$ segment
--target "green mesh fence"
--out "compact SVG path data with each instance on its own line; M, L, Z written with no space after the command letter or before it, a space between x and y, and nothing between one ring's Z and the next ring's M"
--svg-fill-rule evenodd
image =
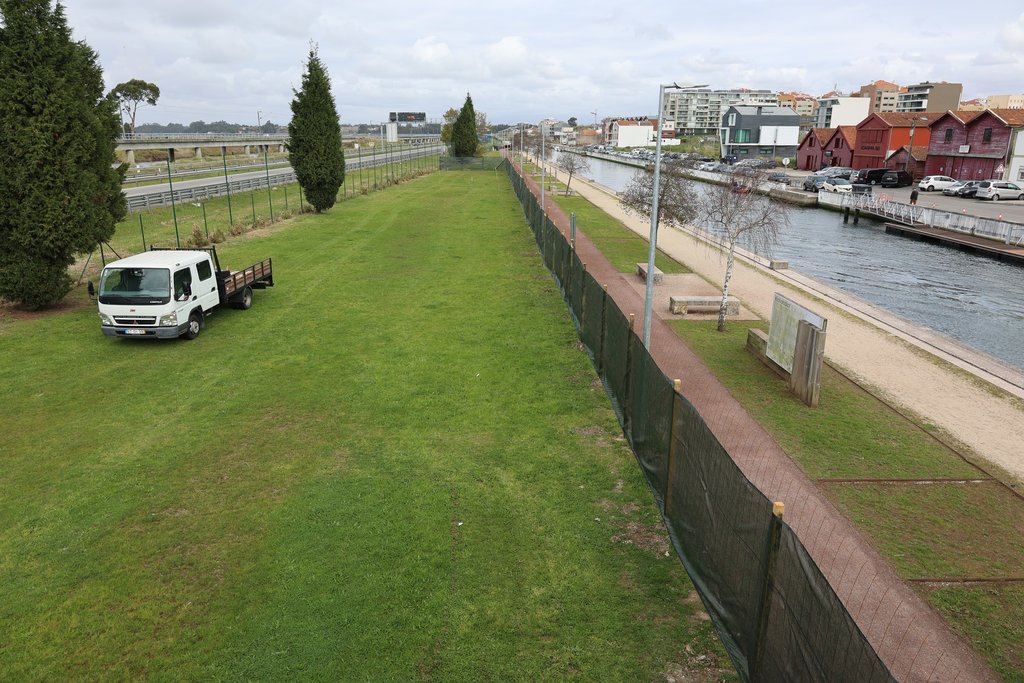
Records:
M582 286L583 294L581 330L581 338L596 367L600 368L604 322L605 294L604 287L588 272L584 274Z
M574 250L570 253L569 278L568 290L566 295L567 301L575 323L582 337L582 328L584 273L583 264Z
M781 526L779 549L771 582L770 599L767 604L766 631L761 642L764 650L760 658L759 679L764 680L808 681L815 680L842 683L880 683L892 681L893 677L871 647L791 528L783 522Z
M663 373L638 339L634 344L634 352L630 354L629 383L629 415L627 437L661 507L666 488L668 459L672 430L674 390L672 383Z
M691 578L705 600L705 605L738 671L745 680L749 678L748 659L755 651L759 607L766 568L768 534L772 516L770 503L743 475L689 401L676 397L672 436L673 460L667 483L665 509L670 535Z
M441 156L439 163L439 169L443 171L458 170L483 171L495 171L505 163L504 157L461 157Z
M507 166L510 179L547 266L558 281L578 325L581 339L607 389L612 404L662 511L675 549L692 580L741 678L745 681L822 681L882 683L894 680L790 527L773 516L769 500L746 478L690 402L678 394L631 329L627 317L582 264L565 239L541 212L540 205L511 164Z
M629 322L612 298L608 297L606 303L604 338L601 353L601 372L620 420L623 424L627 418L627 411L623 410L624 403L628 398L627 394L629 361L628 356L632 333L629 328Z

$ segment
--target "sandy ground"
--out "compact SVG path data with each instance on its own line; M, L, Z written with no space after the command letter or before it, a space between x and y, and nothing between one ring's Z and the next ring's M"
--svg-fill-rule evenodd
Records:
M828 362L895 407L941 429L950 443L993 475L1022 490L1024 482L1024 374L985 355L793 271L773 271L759 264L764 260L750 255L737 261L730 293L740 298L743 307L768 320L776 291L828 318L828 333L825 351ZM720 253L689 232L671 228L660 231L658 247L714 284L722 282L726 264ZM649 232L649 221L624 213L612 191L575 177L571 188L645 238ZM666 304L656 300L655 308L663 317L671 317Z

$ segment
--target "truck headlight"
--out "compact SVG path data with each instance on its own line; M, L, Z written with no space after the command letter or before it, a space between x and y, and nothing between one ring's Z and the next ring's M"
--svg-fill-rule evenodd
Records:
M101 326L113 326L114 322L112 318L103 312L99 312L99 316L101 321Z
M177 317L176 312L172 312L168 314L160 317L159 322L159 326L177 326Z

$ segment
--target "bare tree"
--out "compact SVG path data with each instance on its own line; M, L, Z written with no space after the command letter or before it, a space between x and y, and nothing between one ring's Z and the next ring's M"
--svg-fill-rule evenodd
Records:
M655 235L663 222L673 225L681 226L690 222L697 214L698 204L692 181L681 173L682 168L675 164L662 164L660 171L658 213L655 223ZM634 175L630 182L620 195L619 201L624 210L630 213L650 218L654 187L653 174L645 170L639 170Z
M559 155L557 163L564 170L569 174L566 183L565 195L569 195L570 191L569 188L573 174L580 174L590 170L590 165L589 158L581 154L563 151Z
M763 255L770 255L772 249L777 242L780 230L790 224L790 209L788 205L759 194L758 189L767 186L767 173L758 169L743 169L743 174L735 176L731 183L724 185L707 185L698 203L697 220L697 230L714 237L722 243L726 251L726 267L722 288L722 296L719 312L717 330L724 331L729 289L733 273L736 245L741 244L747 249Z

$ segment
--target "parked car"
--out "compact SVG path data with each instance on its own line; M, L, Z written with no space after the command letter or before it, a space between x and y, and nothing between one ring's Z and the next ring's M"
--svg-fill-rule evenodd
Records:
M936 190L942 190L957 183L958 181L948 176L936 175L930 175L923 178L918 184L918 188L924 191L928 192Z
M822 175L811 175L806 178L803 183L803 189L806 191L817 192L822 189L824 182L830 179L826 176Z
M906 171L889 170L884 174L880 182L881 187L906 187L913 185L913 177Z
M957 190L956 196L964 198L974 198L978 190L981 181L966 181L965 185Z
M728 164L733 164L737 162L738 158L735 154L728 154L721 157L721 162Z
M977 191L975 195L976 199L991 199L992 201L1005 200L1024 200L1024 188L1013 182L997 180L986 180L979 183Z
M826 178L821 187L822 191L837 193L852 193L853 185L849 180L843 178L834 177L830 178Z
M716 171L719 164L716 162L711 161L701 163L697 166L697 170L704 171L712 172Z
M848 167L834 166L832 167L827 167L819 171L816 175L823 175L829 177L837 177L849 180L855 171L854 169Z
M958 191L966 186L973 181L958 180L955 183L944 188L942 190L943 195L948 196L957 196Z
M788 185L790 180L789 176L784 172L776 171L769 174L767 178L769 182L776 182L786 184Z
M856 178L857 179L851 178L854 182L873 185L879 183L884 175L889 169L883 168L869 168L857 171Z

